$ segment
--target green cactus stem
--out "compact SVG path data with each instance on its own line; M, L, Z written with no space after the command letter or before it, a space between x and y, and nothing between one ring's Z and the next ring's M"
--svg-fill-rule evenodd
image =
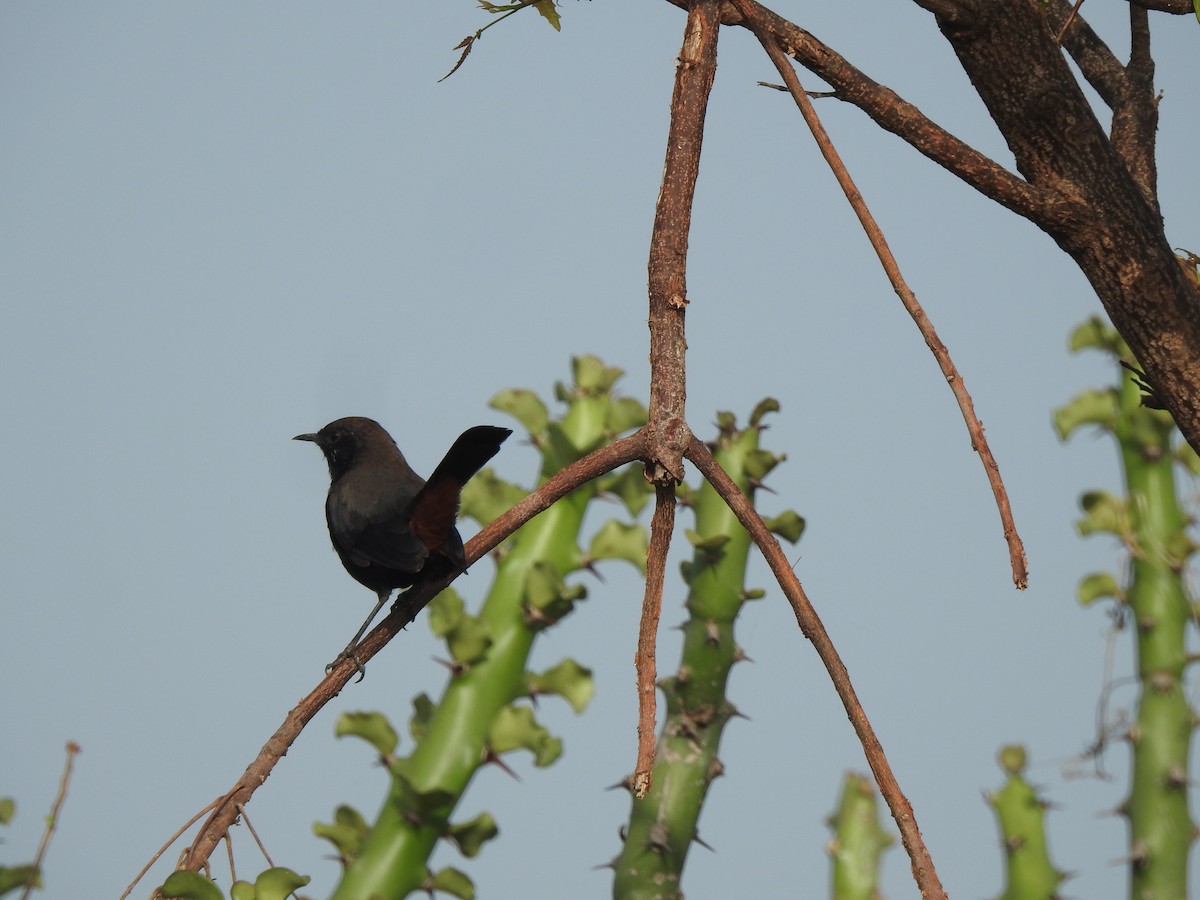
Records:
M832 861L832 886L831 897L835 900L880 900L879 878L882 853L895 842L880 823L877 793L872 779L849 771L844 777L842 794L836 811L827 821L834 834L827 848Z
M734 515L707 482L694 492L681 488L681 496L692 505L696 528L687 535L694 548L693 558L683 564L683 577L689 588L681 662L674 675L659 681L666 701L666 716L654 765L652 788L644 799L634 799L622 850L614 862L614 898L681 898L680 878L689 848L697 839L697 822L709 785L724 771L717 755L722 728L737 711L725 694L731 666L745 657L734 638L734 621L746 600L763 594L743 587L751 542ZM763 478L782 458L759 448L761 417L779 407L769 399L756 408L746 429L738 429L731 413L720 414L715 456L735 481L751 498ZM798 540L804 522L792 512L776 518L777 531L793 541Z
M1075 330L1071 349L1097 348L1128 365L1118 387L1083 394L1056 413L1056 426L1064 439L1078 426L1092 424L1114 435L1119 450L1126 490L1124 499L1096 492L1083 495L1085 515L1078 525L1082 534L1104 532L1117 536L1130 554L1129 572L1123 581L1102 573L1089 575L1080 586L1080 598L1087 601L1110 595L1132 621L1140 688L1136 721L1127 733L1132 759L1131 792L1120 808L1130 825L1131 897L1149 900L1183 900L1187 895L1187 855L1197 832L1188 811L1189 749L1197 718L1185 695L1186 631L1196 616L1185 583L1185 569L1195 547L1186 531L1189 520L1179 501L1175 465L1179 461L1196 471L1196 456L1178 439L1170 415L1142 404L1143 394L1135 374L1138 365L1117 333L1096 318Z
M986 796L997 817L1006 855L1006 887L998 900L1058 900L1058 888L1066 876L1051 864L1045 829L1045 803L1039 798L1036 789L1023 778L1026 761L1025 747L1011 744L1001 749L997 759L1008 777L1002 789Z

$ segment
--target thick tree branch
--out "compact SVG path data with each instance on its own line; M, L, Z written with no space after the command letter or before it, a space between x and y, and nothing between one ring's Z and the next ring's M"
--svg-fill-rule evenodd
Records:
M810 641L827 670L861 744L879 789L900 830L902 842L910 858L914 878L924 900L945 900L946 896L916 821L911 805L901 790L880 743L856 695L847 670L815 610L806 595L782 549L749 500L717 462L703 442L693 437L686 455L728 504L762 552L792 607L801 630Z
M757 29L771 34L788 55L834 87L837 97L858 107L884 129L901 138L930 159L1001 205L1039 224L1067 220L1076 213L1071 198L1031 185L935 123L889 88L877 83L811 34L756 2L746 7ZM749 22L730 2L722 9L722 22L750 28ZM667 0L677 6L685 5L684 0Z
M1125 67L1106 44L1082 17L1076 16L1063 35L1062 44L1075 62L1086 80L1110 108L1116 104L1125 81ZM1051 28L1055 34L1059 33L1073 9L1073 4L1064 0L1051 0L1046 9L1046 15Z
M1126 0L1131 4L1147 9L1175 15L1189 15L1195 12L1194 0Z
M1148 13L1145 8L1131 4L1129 9L1131 32L1131 55L1117 100L1113 107L1111 138L1113 148L1122 160L1142 193L1144 199L1156 213L1160 210L1157 195L1156 136L1158 121L1158 111L1154 88L1155 65L1150 52L1150 37Z
M1191 447L1200 449L1200 290L1185 276L1166 238L1156 203L1147 199L1144 186L1153 180L1153 169L1135 161L1133 173L1102 129L1035 4L986 2L971 6L975 13L937 22L1014 154L1019 170L1032 184L1078 200L1080 214L1070 221L1038 223L1075 260L1151 380L1157 387ZM1122 126L1122 134L1144 133L1148 127L1152 70L1146 42L1136 35L1128 99L1130 123Z

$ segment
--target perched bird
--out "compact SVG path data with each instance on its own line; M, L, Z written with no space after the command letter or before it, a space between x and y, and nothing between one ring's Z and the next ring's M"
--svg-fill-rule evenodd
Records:
M378 604L337 660L350 656L393 590L466 570L463 542L455 527L462 487L497 452L512 430L482 425L468 429L456 441L426 482L412 470L390 435L373 419L349 416L334 421L313 434L298 434L294 439L314 442L322 451L330 469L331 483L326 501L326 519L332 544L349 575L377 594Z

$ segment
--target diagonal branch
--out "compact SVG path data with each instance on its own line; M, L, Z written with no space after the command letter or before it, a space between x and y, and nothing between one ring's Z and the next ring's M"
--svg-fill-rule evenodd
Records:
M792 607L801 630L810 641L827 670L861 744L877 784L900 830L902 842L910 858L914 878L924 900L945 900L946 896L920 832L911 805L899 787L882 747L856 695L846 668L777 541L748 499L720 466L702 441L693 437L686 455L725 500L759 547Z
M205 864L221 839L237 819L239 807L246 803L297 739L304 728L329 701L336 697L358 669L353 660L343 660L306 696L288 714L234 786L221 798L176 867L196 871ZM627 463L646 457L650 443L645 429L595 451L558 472L505 513L487 525L465 545L467 563L476 562L525 523L582 484ZM358 646L355 653L364 664L400 631L442 590L457 576L450 576L437 581L417 586L400 595L388 615Z
M1076 16L1063 34L1061 45L1067 50L1087 81L1110 108L1116 104L1125 78L1125 67L1107 45L1082 17ZM1066 0L1051 0L1046 9L1047 21L1055 34L1061 33L1074 6Z
M810 33L758 3L751 0L744 15L728 1L722 8L722 24L738 25L770 34L789 56L834 87L838 98L856 106L879 125L908 143L921 153L994 201L1041 226L1069 221L1077 208L1070 197L1029 183L938 125L890 89L876 82ZM676 6L685 6L685 0L668 0Z
M1158 107L1154 86L1155 65L1150 50L1149 14L1144 7L1132 3L1129 8L1131 43L1130 58L1113 113L1111 136L1113 148L1125 165L1147 202L1156 212L1160 212L1157 194L1156 136L1158 125Z
M973 401L948 351L915 295L905 280L882 232L824 128L786 55L770 35L756 29L748 7L750 0L733 0L734 5L747 14L752 29L779 72L864 229L893 287L926 341L957 401L972 441L972 447L978 452L994 495L1009 551L1013 579L1018 589L1025 589L1028 580L1027 565L1023 544L1013 521L1010 502L996 462L986 438L982 424L975 413Z

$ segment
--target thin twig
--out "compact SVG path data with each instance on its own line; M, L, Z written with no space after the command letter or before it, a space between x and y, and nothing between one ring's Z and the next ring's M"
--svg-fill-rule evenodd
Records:
M971 439L973 449L978 452L995 499L1009 553L1013 580L1018 589L1026 589L1028 581L1027 562L1023 545L1013 520L1010 502L996 461L989 447L982 424L975 413L972 399L948 351L916 297L906 282L882 232L838 154L798 79L794 68L774 38L756 22L752 5L746 0L733 0L782 76L803 117L859 220L891 284L923 336L957 401Z
M232 835L227 831L223 838L223 842L226 848L227 858L230 874L230 883L234 885L237 881L235 859L232 844ZM242 806L239 804L239 812Z
M1074 5L1066 17L1062 25L1055 38L1055 43L1061 45L1065 34L1069 27L1075 20L1084 0L1075 0Z
M195 814L176 831L152 856L120 896L119 900L125 900L132 892L138 883L163 855L195 822L218 806L224 798L217 798Z
M238 812L245 823L252 837L269 866L274 868L274 863L269 854L265 846L252 825L242 803L237 804Z
M856 695L847 670L779 544L749 500L717 462L703 442L693 437L686 455L726 502L761 550L792 608L802 632L811 642L827 670L861 744L877 784L900 830L902 842L909 855L915 880L924 900L945 900L946 896L927 848L923 841L911 805L900 789L882 747Z
M346 660L335 667L287 716L229 792L205 809L213 810L176 868L196 871L204 864L238 816L239 806L246 803L316 714L335 697L358 670L353 660ZM484 528L465 545L467 563L477 561L529 520L580 485L620 466L648 456L649 434L643 430L591 453L552 476L538 488ZM358 659L364 663L371 658L424 608L430 600L453 580L452 576L411 589L400 596L387 616L356 648Z
M67 793L75 756L81 752L80 746L72 740L66 744L66 758L58 792L46 822L46 827L21 896L21 900L28 900L41 871L51 838L57 827L58 819Z
M676 502L674 485L656 485L656 505L651 524L651 535L647 553L646 584L639 630L638 647L635 659L638 697L638 751L633 783L634 796L643 799L651 788L656 736L656 642L661 613L666 560L674 529Z

